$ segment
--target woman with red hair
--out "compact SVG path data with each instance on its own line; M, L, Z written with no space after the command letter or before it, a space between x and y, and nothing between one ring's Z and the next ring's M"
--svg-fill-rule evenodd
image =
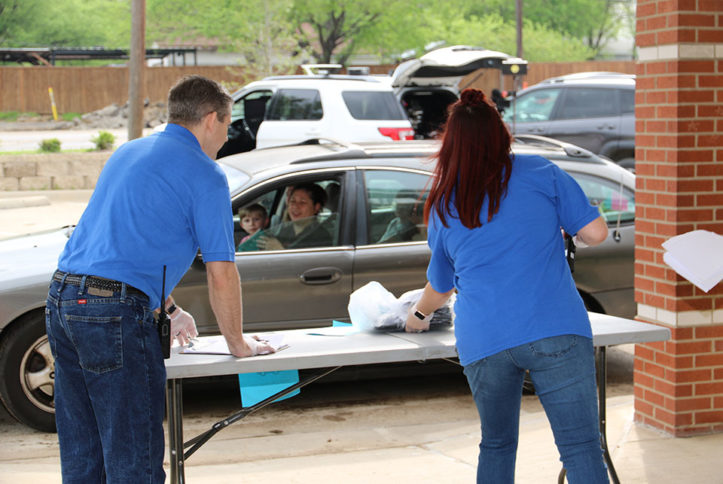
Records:
M421 299L410 311L405 328L409 332L427 331L432 312L444 303L456 289L455 334L458 354L480 415L482 432L476 482L513 483L518 437L522 384L527 370L548 417L570 483L608 483L600 442L592 333L586 309L576 289L564 253L562 230L576 236L577 242L595 246L607 238L607 226L596 208L591 206L578 184L568 174L546 159L535 155L511 155L511 137L496 109L480 90L466 89L449 110L430 194L425 205L425 220L428 224L428 243L432 253L427 272L428 281Z

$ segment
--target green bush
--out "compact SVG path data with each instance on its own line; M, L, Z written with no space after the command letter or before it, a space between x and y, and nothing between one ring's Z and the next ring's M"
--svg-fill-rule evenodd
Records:
M112 149L115 141L115 136L111 133L107 131L99 131L98 136L91 139L91 140L99 151Z
M61 143L59 139L55 138L45 139L40 142L40 152L60 152L61 148Z

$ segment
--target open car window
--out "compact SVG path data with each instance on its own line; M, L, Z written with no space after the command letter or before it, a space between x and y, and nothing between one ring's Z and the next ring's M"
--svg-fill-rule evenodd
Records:
M237 208L234 218L237 252L255 252L273 250L287 250L332 247L339 245L340 207L341 181L335 177L310 181L304 180L297 183L286 183L272 188ZM250 231L245 227L243 218L251 209L261 212L264 220L263 225L258 231Z
M625 187L620 183L616 183L611 180L592 175L575 172L568 173L576 180L583 190L592 205L597 206L601 214L609 225L617 223L619 218L621 223L629 223L634 222L635 216L635 201L634 192Z
M423 211L429 188L429 176L421 173L391 170L366 170L364 174L366 200L368 213L367 217L368 225L368 244L379 244L402 243L426 240L426 227L423 222Z

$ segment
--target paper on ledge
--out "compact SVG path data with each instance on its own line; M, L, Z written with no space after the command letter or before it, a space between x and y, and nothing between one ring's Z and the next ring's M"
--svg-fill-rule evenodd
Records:
M705 292L707 292L719 283L723 278L723 236L704 230L697 230L673 237L662 244L666 252L663 257L665 262L680 275Z
M211 336L199 338L193 341L192 344L182 347L179 352L183 354L202 354L225 355L231 355L231 353L225 339L221 334L215 336ZM257 334L258 338L266 343L276 351L285 347L283 334L269 333L267 334Z

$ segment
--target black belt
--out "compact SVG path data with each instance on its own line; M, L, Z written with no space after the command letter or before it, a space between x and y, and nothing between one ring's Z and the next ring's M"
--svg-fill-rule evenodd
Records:
M53 275L53 281L62 282L72 285L80 286L83 279L85 276L85 286L115 292L121 292L124 283L109 279L93 276L88 276L73 274L68 274L58 270ZM146 296L146 294L138 289L126 283L126 294L134 294Z

